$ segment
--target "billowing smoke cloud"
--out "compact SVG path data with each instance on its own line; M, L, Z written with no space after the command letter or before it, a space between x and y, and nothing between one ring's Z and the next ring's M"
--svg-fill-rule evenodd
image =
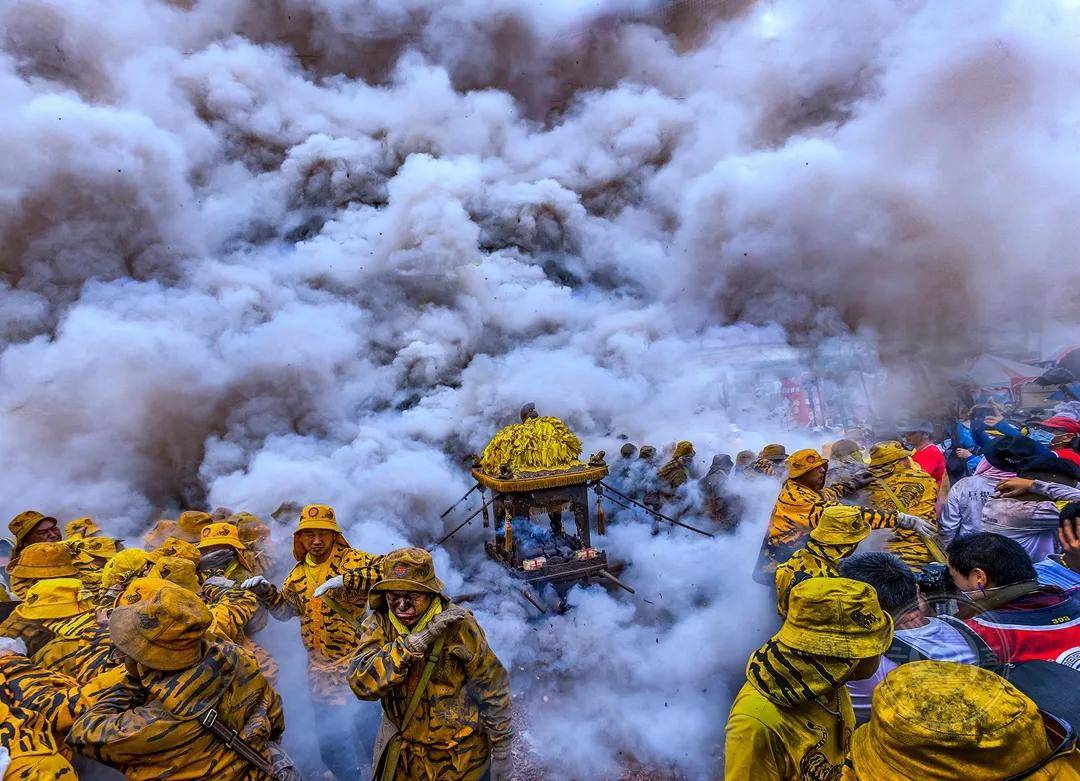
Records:
M34 505L62 516L90 513L133 535L158 515L186 506L221 504L266 515L286 501L326 500L351 520L352 543L379 552L407 542L428 545L457 521L437 515L467 488L467 458L527 400L568 421L591 450L617 451L620 435L661 446L690 437L702 455L760 447L780 430L778 385L754 367L793 345L863 355L949 354L982 347L993 328L1049 321L1066 332L1076 325L1079 159L1075 142L1080 74L1075 3L873 1L845 4L817 0L563 3L300 0L201 2L3 0L0 60L0 440L7 455L0 485L6 514ZM623 516L603 542L639 595L576 590L571 613L536 620L482 553L475 523L436 555L452 591L490 590L476 606L526 711L525 742L555 777L608 778L634 760L694 777L708 773L746 653L771 627L765 592L747 581L770 500L767 487L749 485L745 524L736 535L710 541L678 531L651 539L647 524Z

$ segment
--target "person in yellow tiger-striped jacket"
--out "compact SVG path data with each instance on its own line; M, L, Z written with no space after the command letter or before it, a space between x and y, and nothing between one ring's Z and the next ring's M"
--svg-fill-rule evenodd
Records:
M215 592L204 593L204 598L209 597L209 604L215 604L228 594L219 593L215 590L224 588L229 591L262 572L257 572L253 557L246 544L241 541L239 528L231 522L216 522L203 527L200 541L196 546L201 556L197 568L200 582L209 585ZM268 619L267 609L258 603L252 593L241 590L251 601L255 609L237 633L239 637L236 641L254 653L264 674L272 683L276 682L279 669L275 660L265 649L254 641L253 636L266 627Z
M126 675L75 721L66 740L78 753L118 769L130 781L156 781L165 778L181 781L265 781L265 775L203 725L202 720L212 708L221 722L269 762L273 743L285 729L280 698L260 673L254 661L231 642L206 635L213 618L198 596L174 584L164 583L147 600L114 608L109 620L110 641L125 658Z
M364 619L360 641L350 667L349 681L355 695L364 700L381 700L385 717L396 733L386 741L377 764L375 781L481 781L509 781L512 775L510 693L508 673L490 647L473 614L451 602L435 572L430 553L419 548L406 548L389 553L383 560L383 578L372 589L369 599L372 612Z
M253 657L272 686L276 684L277 665L269 655L252 641L247 633L255 615L261 608L255 596L250 591L240 588L236 582L220 576L201 578L194 563L187 559L176 557L162 557L146 577L133 581L119 601L123 604L133 604L147 597L165 581L179 585L200 597L211 612L213 620L208 633L230 640ZM264 660L263 655L270 661L269 668Z
M786 461L787 475L774 506L754 577L758 582L773 585L777 567L803 546L810 530L817 525L825 508L839 503L866 485L871 478L868 474L826 486L829 462L814 449L805 449L793 453ZM872 529L899 528L913 529L925 533L931 533L934 528L921 518L894 510L879 510L863 507L861 511L866 522Z
M22 620L36 622L51 634L52 638L33 654L32 659L36 665L67 675L83 685L115 666L107 631L98 621L94 607L80 580L71 577L37 581L30 589L25 600L14 610Z
M95 603L102 598L103 587L101 582L104 569L110 560L116 556L120 549L117 540L102 536L68 538L64 542L69 550L77 575Z
M308 677L322 761L339 781L352 781L373 747L378 718L376 709L359 707L348 688L348 665L359 638L358 630L365 611L369 589L378 580L380 558L351 547L344 537L333 508L326 505L309 505L303 509L293 537L293 555L297 563L279 590L263 576L255 576L244 583L278 621L299 617L301 638L308 653ZM328 580L348 585L331 595L321 588Z
M823 512L819 522L810 532L804 548L797 551L776 569L777 612L783 618L787 616L789 595L794 586L808 579L818 577L839 577L839 565L841 561L855 552L861 542L870 535L871 529L863 517L861 508L847 505L829 505Z
M27 592L35 581L63 577L78 577L78 572L72 560L68 547L62 542L41 542L29 545L21 551L18 559L10 566L11 590L19 599L25 599Z
M25 655L25 648L19 640L0 637L0 777L5 781L77 781L77 775L63 749L63 737L82 708L77 683L69 678L33 665Z
M938 535L936 520L936 504L939 487L935 479L912 461L913 451L906 449L897 440L875 443L870 450L870 472L873 480L867 488L870 504L878 510L899 512L915 516L923 520L927 527L923 536L913 530L897 529L886 543L886 549L899 557L912 569L919 570L928 563L936 560L927 543L927 538L935 542Z

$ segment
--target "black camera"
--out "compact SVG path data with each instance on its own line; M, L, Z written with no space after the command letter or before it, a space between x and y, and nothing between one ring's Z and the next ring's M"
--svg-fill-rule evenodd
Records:
M924 595L942 595L955 593L956 587L948 568L944 563L933 562L924 566L922 570L914 573L916 582Z

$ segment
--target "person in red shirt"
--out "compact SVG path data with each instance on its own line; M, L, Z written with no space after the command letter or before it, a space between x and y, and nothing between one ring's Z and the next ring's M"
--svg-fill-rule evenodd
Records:
M1054 434L1049 446L1059 457L1080 465L1080 453L1073 447L1080 433L1080 422L1070 417L1058 415L1041 422L1038 426Z
M915 452L912 458L920 467L934 478L940 488L947 471L946 460L943 454L933 440L933 425L928 423L912 424L902 432L905 439Z
M968 626L986 642L1001 663L1016 664L1031 661L1050 661L1080 670L1080 590L1041 585L1032 562L1024 548L1014 540L997 534L983 532L958 538L948 547L948 569L957 588L971 603L963 609L971 616L964 616Z

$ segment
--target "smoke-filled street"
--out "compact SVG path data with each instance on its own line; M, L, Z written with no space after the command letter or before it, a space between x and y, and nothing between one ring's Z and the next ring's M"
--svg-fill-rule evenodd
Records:
M1080 2L996 0L543 0L0 0L0 518L0 765L2 781L147 779L245 781L633 781L1080 778L1076 706L1043 699L1080 679L1080 313ZM1009 712L1020 743L967 745ZM936 727L904 733L890 720Z

